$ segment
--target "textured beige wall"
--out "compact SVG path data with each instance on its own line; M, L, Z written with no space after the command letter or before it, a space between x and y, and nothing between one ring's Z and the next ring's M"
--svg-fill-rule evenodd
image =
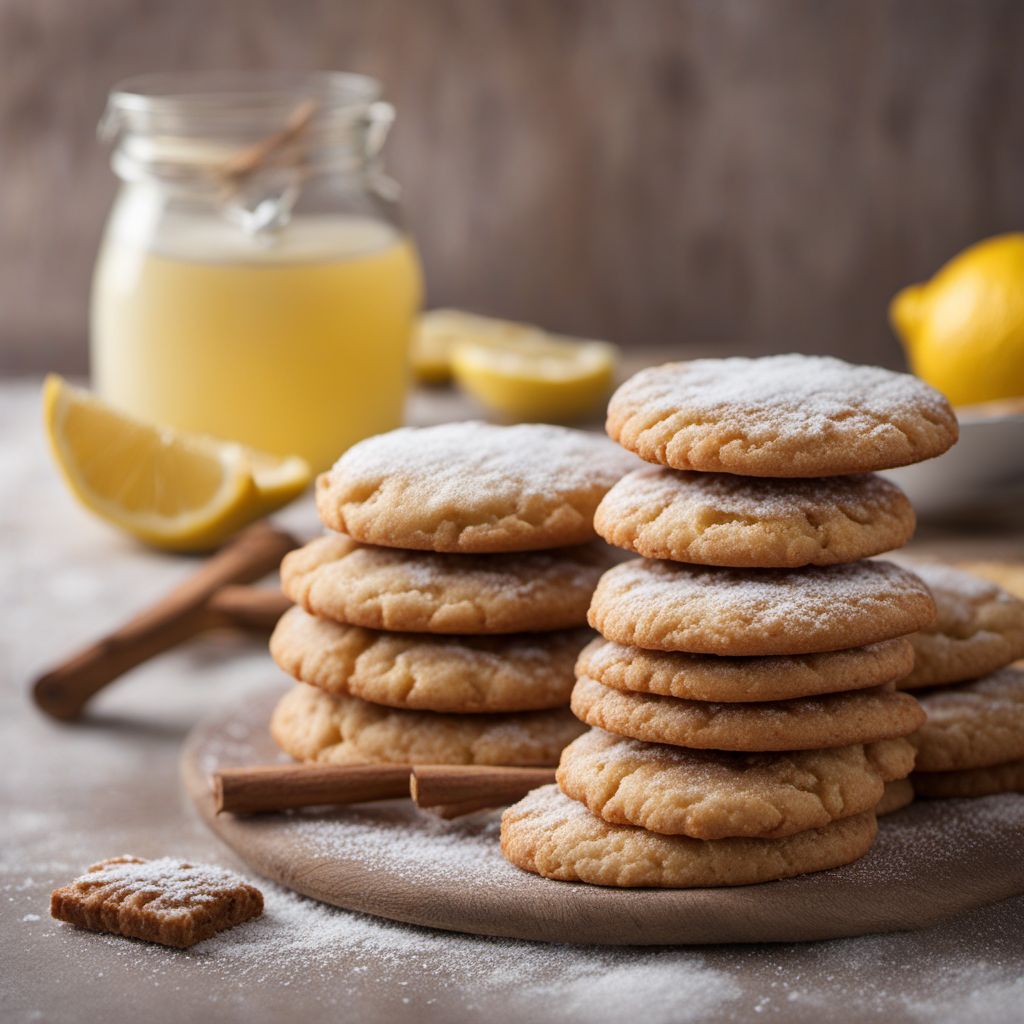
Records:
M401 118L388 154L425 256L431 300L535 320L562 330L610 337L627 344L832 352L893 363L900 357L885 322L885 302L898 285L921 277L973 239L1024 223L1024 4L1006 0L487 0L278 0L0 0L0 369L85 368L88 277L114 182L93 131L111 81L147 70L229 68L348 68L381 76Z

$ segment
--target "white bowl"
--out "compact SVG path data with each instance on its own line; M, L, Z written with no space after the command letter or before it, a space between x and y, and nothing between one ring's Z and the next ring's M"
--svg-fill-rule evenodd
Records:
M958 443L943 455L925 462L884 473L906 492L920 517L929 518L970 515L981 516L991 513L1018 515L1020 524L1024 527L1024 412L1004 411L1005 407L995 403L988 407L980 406L959 410L960 435Z

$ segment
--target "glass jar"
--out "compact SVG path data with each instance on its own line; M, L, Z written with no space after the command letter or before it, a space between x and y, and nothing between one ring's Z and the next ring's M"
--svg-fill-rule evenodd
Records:
M111 163L121 182L98 257L92 290L91 357L94 386L114 406L147 421L239 441L274 454L300 453L319 471L360 438L401 425L406 394L409 339L422 296L421 276L415 249L399 218L396 186L381 170L379 154L394 115L373 79L348 73L143 76L120 84L111 94L100 133L115 144Z

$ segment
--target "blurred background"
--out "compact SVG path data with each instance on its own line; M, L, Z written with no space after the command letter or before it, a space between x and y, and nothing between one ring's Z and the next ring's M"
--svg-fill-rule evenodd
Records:
M149 70L331 68L366 72L381 79L399 117L387 154L425 265L429 305L449 305L531 321L561 332L608 338L626 347L743 352L801 350L899 366L903 355L886 322L887 301L901 285L926 278L964 245L1024 222L1024 59L1024 4L1010 0L674 0L481 0L272 2L268 0L88 0L0 0L0 373L83 372L87 365L88 286L100 234L117 183L94 132L112 82Z

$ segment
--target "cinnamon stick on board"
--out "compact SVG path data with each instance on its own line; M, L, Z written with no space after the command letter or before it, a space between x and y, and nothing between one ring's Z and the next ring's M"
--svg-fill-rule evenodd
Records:
M211 782L217 812L256 813L319 805L336 805L413 796L418 805L450 817L513 802L534 787L553 781L555 770L511 767L373 764L369 765L270 765L220 770L213 775Z
M221 770L212 776L212 786L216 812L227 811L240 814L263 812L310 806L355 803L409 797L410 765L375 765L271 765Z
M291 535L272 526L265 519L244 530L234 541L203 563L198 571L115 631L67 659L37 679L33 685L33 697L39 708L53 717L66 720L78 717L92 696L122 674L211 626L224 624L223 614L209 611L208 602L224 585L252 582L277 569L283 556L299 545Z
M410 792L416 805L447 818L453 818L482 809L508 805L520 799L533 789L555 781L555 770L551 768L532 768L492 766L434 765L415 765L412 769Z

